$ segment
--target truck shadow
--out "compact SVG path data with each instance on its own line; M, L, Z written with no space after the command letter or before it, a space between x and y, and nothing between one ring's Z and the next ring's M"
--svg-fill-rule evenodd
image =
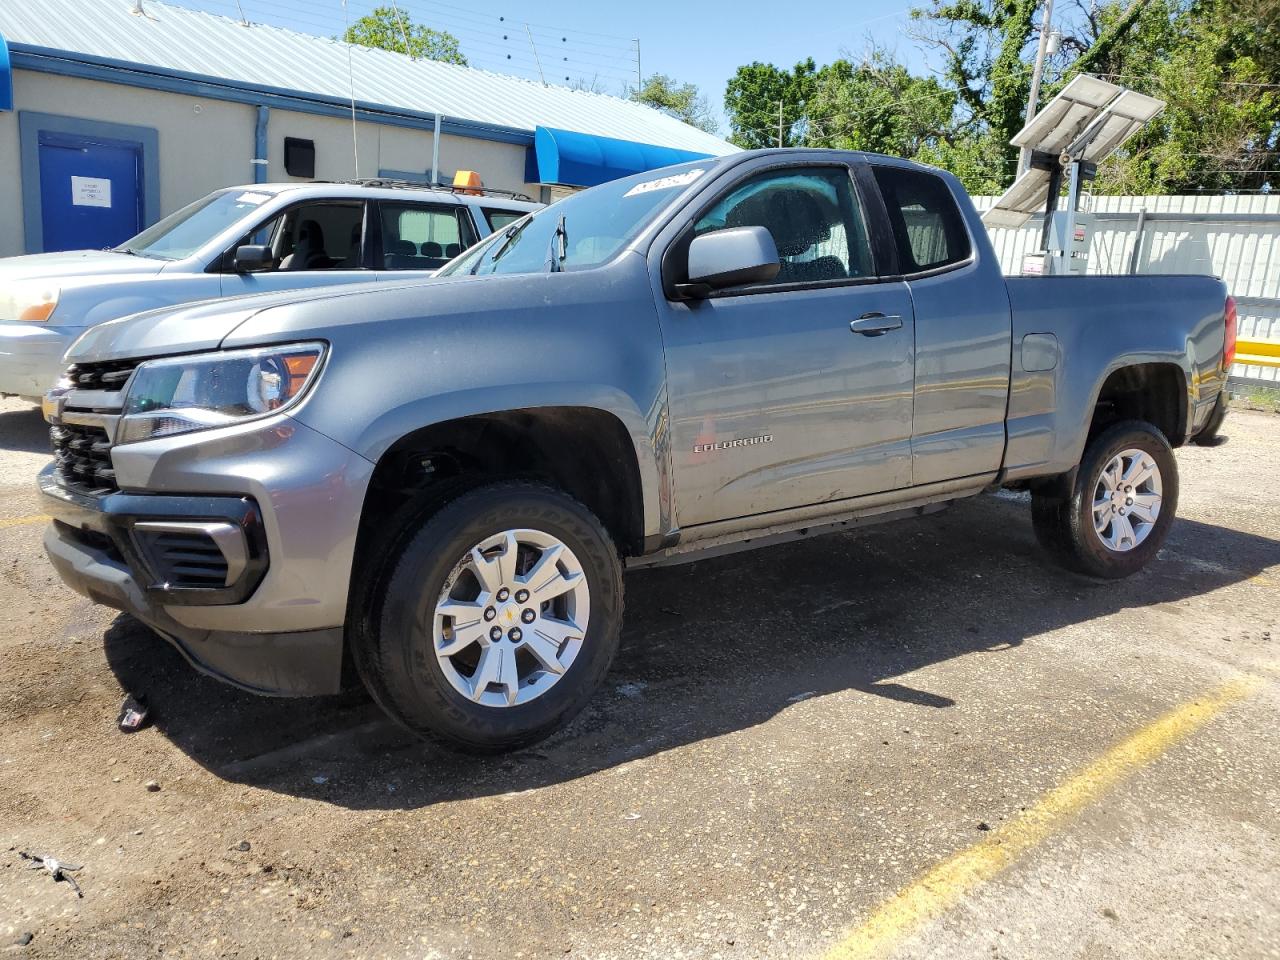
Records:
M941 515L671 568L628 575L627 619L622 648L602 690L567 729L529 750L491 759L461 756L418 741L389 721L361 693L313 700L266 699L237 691L192 671L168 645L128 617L119 617L105 638L108 661L125 689L148 694L160 732L199 763L226 780L357 809L411 809L451 800L528 790L569 780L677 747L762 724L798 701L836 693L891 700L915 710L947 710L960 692L901 679L933 663L964 656L1011 657L1050 631L1128 609L1193 599L1280 563L1280 542L1189 520L1179 520L1159 562L1127 582L1101 583L1067 574L1050 565L1033 540L1026 504L1002 497L982 497ZM843 737L871 736L849 728Z
M49 426L44 420L39 408L21 401L0 401L4 404L0 411L0 451L12 451L36 453L50 453Z

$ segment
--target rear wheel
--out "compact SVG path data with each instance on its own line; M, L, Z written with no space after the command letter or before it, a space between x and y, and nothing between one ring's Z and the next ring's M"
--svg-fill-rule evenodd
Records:
M389 714L413 731L470 750L490 752L520 747L541 739L576 715L601 683L617 648L622 612L621 568L615 547L600 522L580 503L552 488L527 483L504 483L477 489L454 500L426 519L407 539L386 580L384 596L356 660L370 693Z
M1141 421L1126 421L1113 425L1094 438L1085 449L1070 496L1063 498L1033 492L1032 522L1038 539L1058 563L1081 574L1117 580L1137 572L1155 556L1167 535L1177 507L1178 479L1175 457L1165 437L1154 427Z

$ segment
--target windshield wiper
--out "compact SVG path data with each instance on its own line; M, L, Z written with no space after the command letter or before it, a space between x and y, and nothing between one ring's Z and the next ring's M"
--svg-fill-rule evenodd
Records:
M510 225L503 231L503 238L494 251L487 259L491 264L497 261L503 254L514 239L524 228L524 226L531 221L527 218ZM485 257L481 256L469 272L474 276L485 261Z
M550 239L547 256L547 263L549 272L559 272L564 270L563 264L567 256L567 235L565 214L561 213L558 218L556 227Z

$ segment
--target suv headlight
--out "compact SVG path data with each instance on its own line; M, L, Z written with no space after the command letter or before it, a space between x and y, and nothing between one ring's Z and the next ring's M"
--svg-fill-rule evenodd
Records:
M287 409L300 399L318 375L327 347L318 341L262 348L214 352L147 361L138 366L131 378L115 440L120 444L226 426Z
M11 320L45 322L49 320L57 306L60 295L59 285L42 281L16 281L0 289L0 320Z

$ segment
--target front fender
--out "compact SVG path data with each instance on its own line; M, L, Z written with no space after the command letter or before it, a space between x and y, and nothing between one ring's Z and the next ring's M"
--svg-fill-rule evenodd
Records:
M641 410L632 397L616 387L600 384L540 381L465 389L410 399L384 412L364 429L355 451L375 463L397 440L420 429L451 420L494 413L543 408L581 408L613 415L622 423L631 440L638 464L643 502L644 536L663 534L671 527L669 493L658 464L666 462L665 393L656 396L647 410ZM568 450L563 455L572 459L574 451Z
M256 314L223 343L228 347L295 339L321 339L331 344L330 356L316 386L295 411L295 417L375 463L399 438L434 424L469 416L546 407L579 407L608 413L621 422L633 444L641 481L645 537L665 533L672 523L667 466L665 356L644 262L639 257L628 257L596 270L536 275L454 279L390 285L378 290L271 307ZM574 450L562 452L572 462Z

